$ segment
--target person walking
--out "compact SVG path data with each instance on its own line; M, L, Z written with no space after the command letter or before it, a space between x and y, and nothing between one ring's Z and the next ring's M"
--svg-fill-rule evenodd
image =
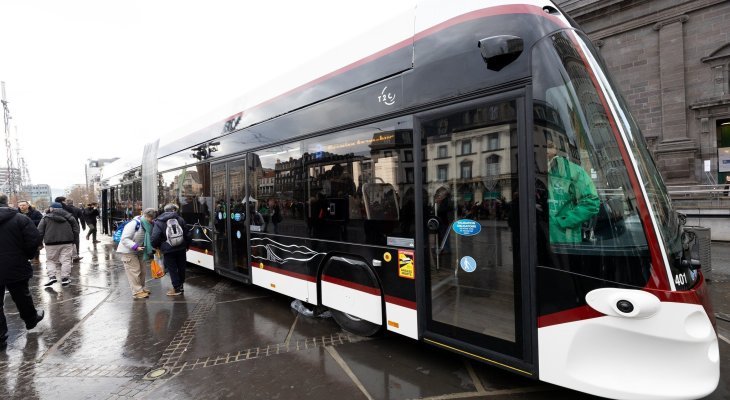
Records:
M167 204L164 208L164 213L159 216L154 222L151 241L153 248L158 249L163 253L165 267L169 273L173 287L167 293L168 296L176 296L182 294L184 290L186 259L186 252L189 247L192 240L191 232L185 228L186 224L182 217L177 214L178 207L174 204Z
M36 227L38 226L40 222L43 217L42 213L33 207L31 205L27 200L20 200L18 203L18 210L21 214L25 215L31 219ZM31 260L31 264L36 266L40 265L39 252L36 252L36 256Z
M93 239L93 243L95 244L100 242L97 239L97 220L99 216L99 212L96 207L96 203L91 203L84 209L83 214L83 218L85 222L89 229L86 235L86 240L89 240L90 235Z
M19 317L25 321L26 329L31 330L44 318L44 310L37 311L30 293L28 283L33 274L33 270L28 260L34 257L40 243L40 236L38 231L31 220L14 209L8 206L8 196L0 194L0 255L1 262L0 267L0 349L7 347L8 330L6 318L4 314L4 296L7 289L19 312Z
M58 268L60 267L61 280L62 286L67 286L71 283L70 276L72 265L72 257L75 240L79 234L79 226L75 218L63 208L62 203L54 202L38 226L38 230L43 238L46 248L46 262L47 272L49 280L44 286L50 286L57 282Z
M53 201L61 204L64 210L73 216L73 217L81 227L82 230L86 230L86 225L83 216L82 210L73 206L73 200L68 200L63 196L59 196ZM79 256L80 230L76 234L74 244L72 259L73 262L79 262L83 257Z
M121 254L121 257L130 286L133 298L140 299L149 297L150 291L145 288L145 272L148 262L152 257L153 248L151 244L151 235L153 228L152 224L157 212L154 208L146 208L140 216L135 217L124 226L119 244L116 251Z

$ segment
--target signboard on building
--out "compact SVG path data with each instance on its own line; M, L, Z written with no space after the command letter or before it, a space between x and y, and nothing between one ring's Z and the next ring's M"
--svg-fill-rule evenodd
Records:
M726 147L722 148L718 148L718 172L730 172L730 147Z

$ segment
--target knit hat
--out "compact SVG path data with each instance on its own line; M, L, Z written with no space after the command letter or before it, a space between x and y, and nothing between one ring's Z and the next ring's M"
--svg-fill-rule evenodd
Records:
M53 208L63 208L63 207L60 203L56 202L52 203L50 207Z

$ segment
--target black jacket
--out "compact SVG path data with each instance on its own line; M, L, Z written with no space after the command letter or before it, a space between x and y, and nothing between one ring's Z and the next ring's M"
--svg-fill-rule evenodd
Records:
M37 253L40 242L40 234L31 220L14 209L7 207L0 207L0 284L4 285L8 283L16 282L26 280L31 278L33 274L32 268L28 260L33 258Z
M23 214L30 218L32 220L36 227L38 226L40 222L43 217L42 213L31 206L29 206L27 214ZM22 213L18 210L21 215Z
M67 212L63 209L56 208L52 208L44 217L39 225L38 229L40 234L43 238L45 245L54 245L71 244L75 243L75 239L79 233L79 227L77 222L72 215Z
M95 225L97 222L97 218L99 217L99 213L98 209L94 208L90 208L88 207L83 210L83 219L87 225Z
M81 209L74 206L65 204L66 203L62 203L62 205L63 209L70 213L76 220L83 230L87 229L86 228L86 223L84 219L83 212Z
M158 217L154 222L151 238L151 243L154 248L159 249L163 254L181 251L186 251L189 247L192 241L192 235L191 230L187 229L186 224L182 217L173 212L165 212ZM167 241L166 233L167 221L172 218L177 218L179 225L183 228L184 234L184 240L183 244L172 248Z

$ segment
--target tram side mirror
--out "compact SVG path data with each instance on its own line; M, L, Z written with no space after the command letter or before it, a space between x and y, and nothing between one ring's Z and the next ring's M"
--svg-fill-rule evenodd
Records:
M680 262L683 267L687 267L688 269L696 271L701 269L701 263L699 260L695 259L682 259Z
M499 71L517 59L522 52L524 47L523 39L519 37L510 35L500 35L482 39L478 42L478 46L481 50L481 54L486 64L488 69L495 71Z
M439 221L435 218L430 218L427 223L427 227L431 233L433 233L437 232L440 225Z

